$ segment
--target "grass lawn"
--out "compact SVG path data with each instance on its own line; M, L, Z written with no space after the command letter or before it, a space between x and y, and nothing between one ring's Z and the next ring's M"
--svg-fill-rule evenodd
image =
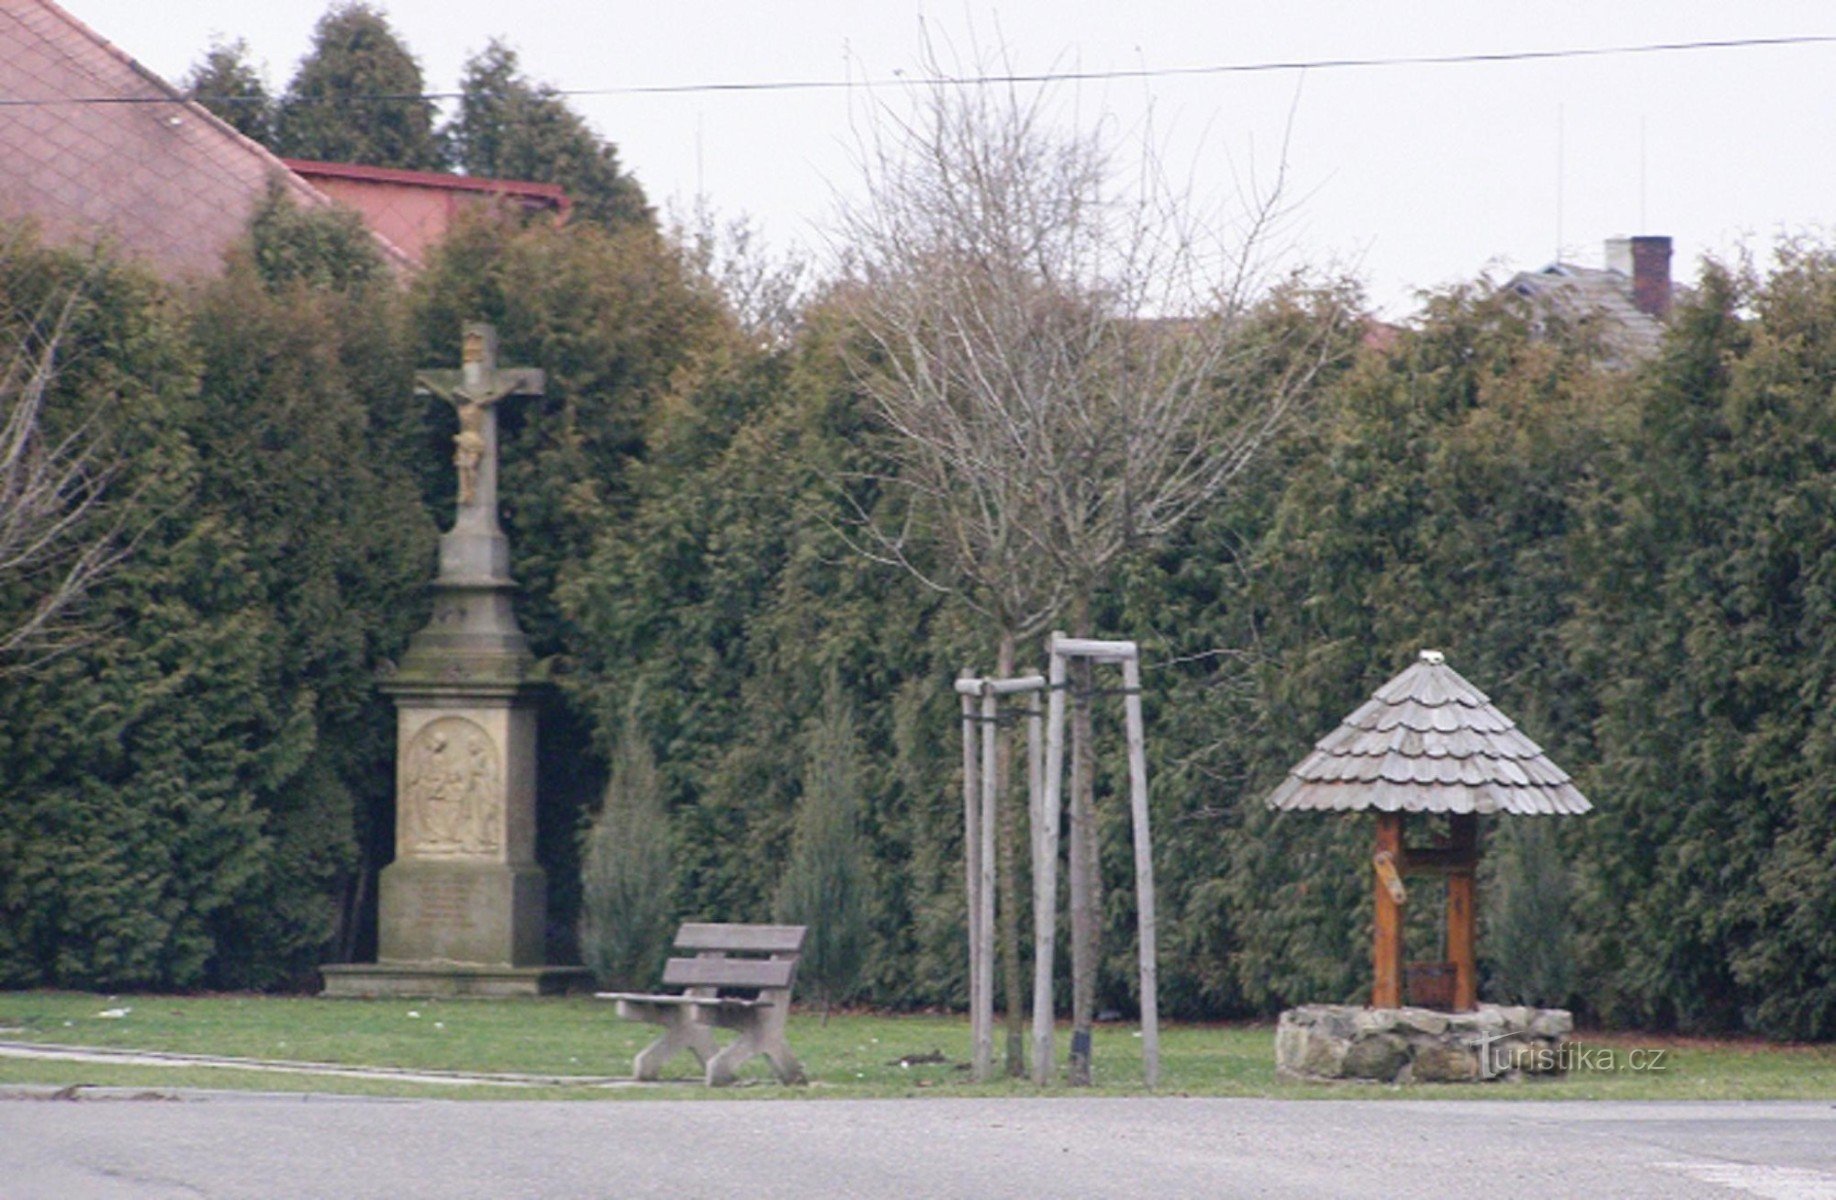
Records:
M219 1088L492 1098L897 1097L923 1095L1037 1095L1032 1085L1006 1080L975 1086L961 1065L969 1049L966 1017L839 1013L824 1025L815 1014L795 1013L789 1039L813 1080L807 1089L779 1089L761 1061L744 1069L745 1087L713 1092L699 1086L692 1056L675 1059L663 1086L605 1087L628 1074L632 1056L656 1030L616 1019L610 1003L580 997L509 1000L361 1000L249 996L100 996L76 993L0 992L0 1041L435 1071L553 1076L550 1086L512 1088L170 1065L153 1066L0 1058L0 1087L25 1085ZM1562 1080L1476 1086L1313 1085L1275 1080L1272 1025L1173 1025L1162 1027L1162 1094L1310 1099L1836 1099L1836 1048L1618 1034L1582 1036L1585 1067ZM1134 1026L1105 1024L1096 1033L1097 1094L1141 1094L1140 1043ZM1658 1070L1628 1070L1633 1050L1662 1052Z

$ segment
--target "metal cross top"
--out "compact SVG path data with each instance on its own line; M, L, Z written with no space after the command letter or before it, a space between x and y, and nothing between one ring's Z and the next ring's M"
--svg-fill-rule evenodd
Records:
M462 368L416 372L416 395L435 396L454 406L461 426L454 439L454 463L458 473L458 497L455 527L474 524L493 531L497 528L497 429L495 407L498 402L514 396L543 396L546 378L542 369L519 367L499 368L497 364L497 334L492 324L468 321L463 330Z

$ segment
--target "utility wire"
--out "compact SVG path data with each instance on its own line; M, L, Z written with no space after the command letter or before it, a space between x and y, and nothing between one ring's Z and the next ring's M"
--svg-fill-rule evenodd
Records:
M944 76L904 76L858 80L814 80L740 81L543 90L556 97L579 97L884 89L941 86L960 87L1171 78L1261 73L1509 63L1739 49L1836 44L1836 35L1800 35L1504 52L1285 60L1185 67L1061 71ZM0 98L0 108L104 104L158 104L183 102L179 97ZM443 101L463 98L462 91L294 98L291 102L326 103ZM261 103L262 96L197 96L181 98L218 103Z

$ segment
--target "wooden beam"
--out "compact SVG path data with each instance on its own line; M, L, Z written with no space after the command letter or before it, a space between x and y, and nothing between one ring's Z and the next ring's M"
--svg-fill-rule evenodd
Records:
M978 864L980 874L978 898L980 903L978 922L981 992L975 1001L979 1032L972 1062L973 1078L979 1082L991 1077L993 1067L993 1046L996 890L998 760L998 699L992 690L984 689L981 706L981 741L983 784L978 816L980 820Z
M1002 696L1041 691L1048 685L1044 676L1035 674L1003 679L992 679L970 676L961 676L955 681L954 688L958 694L978 697L991 693L997 696Z
M1374 871L1373 879L1375 898L1373 957L1374 975L1372 1006L1378 1008L1400 1008L1403 949L1402 908ZM1388 853L1394 860L1401 857L1403 846L1403 813L1377 814L1377 853Z
M1455 969L1453 1011L1470 1011L1476 1008L1475 914L1476 882L1472 871L1449 874L1446 884L1447 954Z
M1403 861L1394 865L1403 876L1417 875L1435 876L1471 872L1477 861L1461 852L1437 848L1430 850L1417 849L1406 851Z
M1471 1011L1477 1007L1476 982L1476 868L1478 855L1477 818L1475 814L1455 814L1450 818L1451 852L1464 860L1464 868L1450 873L1447 878L1446 909L1448 958L1456 967L1453 1006L1455 1011Z
M981 894L980 827L979 732L975 696L959 692L963 733L964 831L963 839L968 951L969 1006L971 1021L971 1056L973 1061L985 1040L980 1023L979 999L982 987L981 932ZM971 677L966 669L962 676Z
M1140 671L1138 659L1131 657L1123 660L1126 732L1137 893L1139 990L1144 1082L1150 1090L1159 1084L1159 1065L1155 886L1152 854L1144 724L1140 692Z
M1131 641L1082 639L1070 638L1054 633L1050 645L1050 653L1067 657L1086 657L1102 662L1115 663L1138 659L1138 645Z
M1063 656L1052 654L1049 665L1050 690L1047 694L1044 760L1039 791L1039 814L1034 826L1034 907L1035 929L1033 1020L1033 1078L1042 1087L1050 1082L1054 1066L1054 998L1053 985L1056 930L1057 876L1065 733L1065 699L1066 665Z

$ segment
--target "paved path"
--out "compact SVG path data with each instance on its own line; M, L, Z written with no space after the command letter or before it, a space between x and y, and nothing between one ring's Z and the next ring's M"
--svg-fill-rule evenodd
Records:
M115 1065L208 1067L217 1069L327 1077L381 1079L405 1083L458 1086L496 1086L512 1088L555 1087L613 1088L631 1086L631 1080L600 1077L564 1076L517 1073L492 1073L362 1066L331 1063L190 1054L171 1052L0 1041L0 1058L11 1058L108 1064Z
M1836 1105L1825 1103L1666 1104L1506 1102L1263 1101L1177 1098L853 1101L801 1100L558 1103L409 1101L217 1094L177 1102L0 1100L0 1196L8 1200L136 1200L330 1197L446 1200L597 1197L906 1198L1217 1197L1424 1199L1452 1194L1508 1198L1615 1197L1621 1200L1836 1200Z

